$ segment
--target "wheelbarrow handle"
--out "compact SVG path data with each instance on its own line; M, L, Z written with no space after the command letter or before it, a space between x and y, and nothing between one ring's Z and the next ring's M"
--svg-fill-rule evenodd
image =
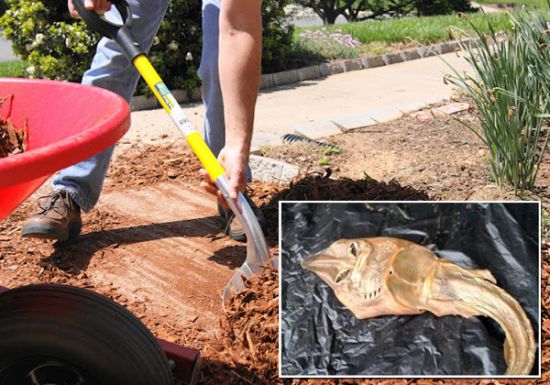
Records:
M99 33L103 36L114 40L123 49L125 53L131 60L144 52L139 45L134 39L131 32L132 22L132 12L126 0L109 0L116 7L122 18L123 24L119 25L106 20L95 12L86 9L83 0L72 0L74 6L81 17L92 30Z

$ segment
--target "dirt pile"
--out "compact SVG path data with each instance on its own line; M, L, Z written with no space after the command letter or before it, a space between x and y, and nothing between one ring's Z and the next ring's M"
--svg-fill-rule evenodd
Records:
M288 185L254 182L250 184L249 194L262 211L266 220L266 236L268 240L277 242L278 226L278 201L287 200L414 200L431 200L430 196L425 191L417 190L410 186L404 186L394 180L387 182L379 182L371 178L367 178L356 180L344 177L334 179L330 177L330 173L313 173L305 175L299 175Z
M208 358L203 369L202 384L214 385L221 384L267 384L274 383L277 379L278 345L278 307L279 295L277 273L267 268L264 274L245 282L245 289L227 303L226 315L220 319L222 334L218 340L206 345L205 354Z

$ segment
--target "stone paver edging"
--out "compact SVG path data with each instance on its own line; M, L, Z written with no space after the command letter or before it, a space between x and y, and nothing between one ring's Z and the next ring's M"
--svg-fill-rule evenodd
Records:
M375 56L370 56L354 59L350 59L316 65L270 74L264 74L261 78L260 89L265 89L319 78L327 76L346 72L379 67L449 53L457 51L461 49L461 45L468 45L473 43L475 39L468 39L460 41L452 41L391 53ZM132 99L131 106L132 110L136 111L160 108L160 105L153 96L136 96ZM186 90L176 90L172 92L179 103L197 102L201 100L201 93L200 89L195 89L190 96Z
M294 177L298 175L299 171L298 167L279 160L252 154L250 156L249 163L254 181L269 182L289 183Z

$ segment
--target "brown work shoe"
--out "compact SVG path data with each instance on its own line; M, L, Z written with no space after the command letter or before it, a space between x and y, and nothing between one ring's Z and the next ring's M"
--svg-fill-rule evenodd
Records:
M218 204L218 211L225 225L225 229L224 232L231 238L237 241L244 242L246 241L246 234L244 228L242 224L239 220L235 219L235 216L231 209L225 207ZM263 231L265 221L262 212L248 196L247 194L244 194L245 197L256 217Z
M80 215L80 209L65 190L59 190L38 199L38 204L41 210L39 213L27 220L22 229L22 237L28 237L46 239L51 239L63 241L77 237L80 233L82 223Z

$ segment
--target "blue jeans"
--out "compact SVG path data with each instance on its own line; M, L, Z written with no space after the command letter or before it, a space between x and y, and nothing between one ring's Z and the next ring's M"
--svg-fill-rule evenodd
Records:
M206 108L205 121L205 139L216 157L225 144L225 132L223 103L218 70L218 47L220 0L203 0L202 12L203 20L203 44L201 64L198 72L202 82L202 96ZM130 102L140 75L113 40L103 38L99 43L90 69L83 75L82 84L97 86L114 92ZM87 211L93 208L98 201L114 148L114 145L93 157L62 170L52 183L53 190L65 189L82 210ZM132 30L135 39L146 52L148 52L169 4L169 0L128 0L134 19ZM109 19L116 18L115 13L109 12L105 15Z

